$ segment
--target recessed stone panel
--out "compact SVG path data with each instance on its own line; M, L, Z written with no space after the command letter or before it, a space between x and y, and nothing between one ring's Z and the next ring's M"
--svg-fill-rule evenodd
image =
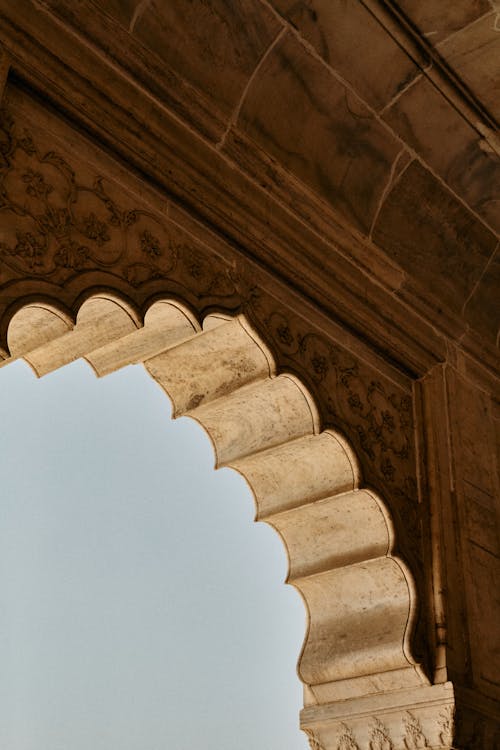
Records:
M471 580L469 596L474 614L471 642L471 646L475 681L491 694L500 696L500 630L498 626L500 619L500 589L498 585L500 578L500 559L478 545L469 543L469 559Z
M412 276L447 306L456 311L460 310L480 277L496 246L496 237L477 219L427 170L416 160L408 168L389 194L379 214L373 233L373 239L380 246Z
M489 335L493 341L497 340L500 327L500 253L498 250L485 272L465 308L464 313L466 319L473 328Z
M487 493L480 490L471 483L464 481L464 502L466 510L467 526L468 537L470 541L497 557L500 557L500 538L499 534L500 530L497 516L495 498Z
M153 0L140 17L134 29L134 34L144 45L217 103L222 111L230 114L236 106L255 67L281 28L273 14L260 3L241 0L210 0L203 2L188 0Z
M492 150L488 150L482 135L469 124L427 78L423 77L401 95L384 115L386 121L447 183L450 187L485 219L493 229L500 229L500 160Z
M417 66L387 33L369 11L357 0L273 0L273 4L279 11L319 53L325 61L340 73L370 105L379 110L420 72Z
M359 229L369 230L382 193L387 183L393 163L402 146L377 122L363 103L353 94L319 61L304 49L298 41L290 35L281 42L266 59L258 76L249 91L237 125L242 129L273 157L325 199Z
M498 487L498 474L496 465L494 425L490 415L491 401L489 396L476 388L462 375L455 372L450 368L448 380L448 399L450 407L450 420L452 424L453 453L456 475L456 482L460 496L460 502L464 505L472 499L482 503L486 508L500 510Z

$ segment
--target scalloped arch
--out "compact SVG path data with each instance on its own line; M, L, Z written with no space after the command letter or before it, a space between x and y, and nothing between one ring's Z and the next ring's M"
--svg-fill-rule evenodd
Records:
M22 356L39 377L83 356L100 377L129 364L141 362L172 400L174 417L185 415L199 421L213 444L216 467L225 466L235 469L247 480L255 500L256 520L268 522L281 536L289 558L288 582L300 592L308 613L308 625L297 671L305 687L305 704L329 702L384 690L417 686L428 681L411 651L410 640L415 623L417 602L415 583L405 563L395 553L395 531L389 511L379 494L363 486L358 460L347 440L333 430L322 430L318 410L310 392L294 374L279 372L271 350L242 314L231 318L225 313L212 313L200 321L187 305L172 299L157 299L141 315L129 302L115 293L100 292L82 300L75 317L41 297L13 312L7 332L9 356L2 365Z

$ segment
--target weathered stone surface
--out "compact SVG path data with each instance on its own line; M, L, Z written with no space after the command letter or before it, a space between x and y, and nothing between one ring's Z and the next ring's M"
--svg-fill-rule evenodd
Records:
M370 484L378 489L384 487L392 508L396 514L400 511L403 518L415 510L417 490L413 477L415 473L415 451L411 399L407 390L383 377L375 367L367 366L352 355L348 349L323 337L319 331L304 324L304 320L292 311L282 308L272 299L260 295L246 307L267 341L272 345L281 367L285 370L295 371L299 362L306 373L305 383L318 401L322 423L350 434L364 473Z
M192 224L186 232L186 215L151 195L140 195L141 187L129 179L127 190L122 187L123 176L114 163L55 122L15 88L6 94L3 124L5 163L3 167L4 207L0 246L0 281L4 283L2 301L7 300L9 287L27 276L29 293L60 297L70 309L86 279L141 300L166 289L200 308L216 305L221 309L246 309L272 343L281 368L302 371L320 405L323 423L350 435L369 483L380 491L385 491L401 535L406 535L406 523L419 530L408 536L407 552L417 570L421 568L421 520L416 507L415 450L408 382L394 383L345 348L320 335L253 285L222 257L227 248L213 245L213 238L194 239L200 232ZM107 370L117 348L101 342L99 350L88 359L99 369ZM39 367L44 370L65 353L51 351ZM129 350L133 352L138 338L135 334ZM71 148L77 149L80 156L76 159Z
M374 118L364 104L338 81L322 64L303 48L289 33L273 50L262 65L259 73L249 90L237 125L291 172L328 201L358 228L368 230L389 175L392 163L401 149L399 144Z
M373 239L411 275L427 287L435 297L456 310L460 310L485 268L497 244L497 238L480 222L418 162L413 162L390 192L381 209L373 234Z
M470 125L442 95L428 79L422 77L401 96L384 114L384 119L444 180L450 187L489 223L493 229L500 231L500 160L497 154L487 148L482 135Z
M189 82L209 95L225 113L229 116L237 105L248 81L259 61L281 28L271 12L258 2L245 0L212 0L203 3L192 0L171 0L167 3L153 0L141 15L134 29L134 34L147 48L170 66L179 71Z
M366 8L357 0L273 0L273 4L283 16L315 49L321 57L358 91L365 101L376 109L382 108L419 73L419 68L392 39L388 39L387 34Z

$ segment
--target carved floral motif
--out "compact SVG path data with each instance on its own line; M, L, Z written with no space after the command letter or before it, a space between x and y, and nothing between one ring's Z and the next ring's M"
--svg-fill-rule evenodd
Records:
M405 735L404 740L406 750L420 750L429 747L426 737L424 736L420 722L411 712L407 711L405 716L403 718L403 723L405 727Z
M394 750L394 746L387 727L377 718L373 718L373 725L370 733L369 750Z
M454 728L454 708L451 705L441 712L439 719L440 732L439 737L440 741L444 746L451 745L453 740Z
M124 279L135 288L158 279L171 279L192 293L224 298L236 294L229 267L185 235L176 227L144 206L130 208L119 204L112 181L96 173L90 180L81 178L67 156L41 146L32 132L18 126L8 110L2 109L0 123L0 211L2 215L0 242L0 283L19 277L40 278L62 286L76 272L100 269Z
M340 429L355 431L356 441L362 452L376 467L378 473L385 483L399 485L407 496L416 498L413 462L413 418L411 397L405 393L391 392L381 380L364 371L359 361L347 351L317 333L300 330L280 312L272 312L265 321L266 327L277 344L290 358L299 359L305 364L317 388L322 394L327 412Z
M307 730L307 734L309 743L311 750L324 750L323 746L321 745L319 741L310 730Z
M335 732L329 727L327 746L322 744L316 734L316 729L309 728L306 730L312 750L352 750L432 750L450 750L455 747L465 750L500 750L500 733L496 718L467 707L432 701L426 705L419 704L418 708L419 716L413 711L401 709L382 716L373 715L369 719L364 712L350 718L348 724L341 720L335 721Z
M360 750L360 749L355 739L351 729L345 724L341 722L341 733L338 739L337 746L336 750Z

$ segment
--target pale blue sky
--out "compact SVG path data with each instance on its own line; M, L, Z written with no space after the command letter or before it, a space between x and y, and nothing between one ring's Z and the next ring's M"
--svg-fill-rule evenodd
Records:
M0 416L2 425L0 529L0 747L4 750L303 750L309 745L297 726L302 690L294 669L305 631L305 610L298 594L284 583L287 559L280 540L269 526L253 523L254 503L243 479L230 470L214 471L212 448L201 428L189 419L170 421L170 402L140 366L130 367L99 381L81 360L38 381L23 361L0 370Z

